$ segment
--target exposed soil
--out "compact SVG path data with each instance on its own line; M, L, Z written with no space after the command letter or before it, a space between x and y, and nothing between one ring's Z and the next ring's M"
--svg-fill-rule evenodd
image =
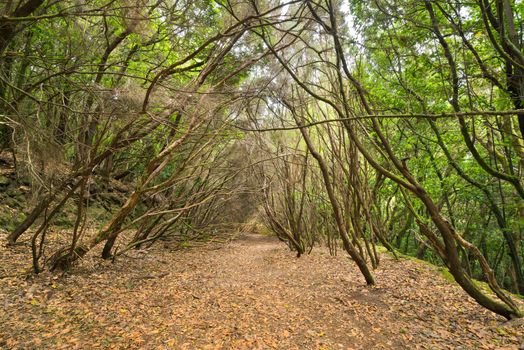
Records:
M354 264L342 253L334 258L321 248L299 259L275 238L247 234L229 244L214 244L178 250L160 244L148 252L135 251L111 263L91 257L64 276L45 273L38 276L11 276L21 273L22 261L27 269L27 247L0 248L0 329L0 349L7 349L501 349L518 349L523 346L524 322L508 322L476 305L456 286L439 275L434 267L409 260L394 261L388 256L383 256L381 266L376 272L378 287L366 287Z

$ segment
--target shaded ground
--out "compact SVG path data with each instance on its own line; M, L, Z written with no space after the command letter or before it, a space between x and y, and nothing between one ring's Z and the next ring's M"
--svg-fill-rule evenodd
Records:
M112 263L93 258L62 277L46 273L36 277L4 277L20 272L22 254L28 247L0 248L0 291L0 349L292 349L518 349L523 342L524 324L517 322L508 323L476 305L458 288L440 276L433 267L408 260L395 262L385 255L380 269L376 271L378 287L366 288L355 267L342 253L334 258L319 248L309 256L297 259L277 239L256 235L246 235L226 245L213 245L176 251L160 245L151 252L134 252ZM18 265L6 265L8 261L17 261Z

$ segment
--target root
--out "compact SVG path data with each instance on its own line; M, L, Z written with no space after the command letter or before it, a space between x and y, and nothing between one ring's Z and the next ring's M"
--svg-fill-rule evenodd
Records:
M72 250L72 252L70 248L64 248L60 249L51 256L49 260L49 269L52 271L57 270L64 271L70 268L73 264L75 262L84 256L89 250L86 246L79 246Z

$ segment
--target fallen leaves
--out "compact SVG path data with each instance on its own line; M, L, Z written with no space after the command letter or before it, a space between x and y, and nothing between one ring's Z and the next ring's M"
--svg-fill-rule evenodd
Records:
M524 323L507 323L476 305L457 287L443 279L429 266L422 266L413 261L394 262L384 255L382 267L375 271L379 287L365 287L358 272L345 256L331 257L322 250L315 250L312 255L297 259L276 240L259 236L248 236L219 250L200 248L174 252L158 248L139 259L117 260L115 264L89 263L90 269L81 266L62 278L49 274L29 278L21 277L6 278L0 286L0 349L89 349L395 349L518 349L524 333Z

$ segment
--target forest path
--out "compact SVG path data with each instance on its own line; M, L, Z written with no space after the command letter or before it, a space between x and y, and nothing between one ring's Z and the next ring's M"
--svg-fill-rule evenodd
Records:
M460 289L440 276L434 267L404 259L397 263L384 255L381 267L375 272L379 287L366 287L356 268L341 251L337 257L330 256L326 250L316 248L311 255L298 259L277 239L259 235L247 234L228 244L215 244L181 250L171 250L168 244L155 246L150 252L135 251L113 263L102 262L96 257L86 261L65 278L46 273L31 279L4 278L0 293L0 349L311 349L519 349L524 331L524 324L507 323L472 303ZM0 256L7 248L1 247Z

